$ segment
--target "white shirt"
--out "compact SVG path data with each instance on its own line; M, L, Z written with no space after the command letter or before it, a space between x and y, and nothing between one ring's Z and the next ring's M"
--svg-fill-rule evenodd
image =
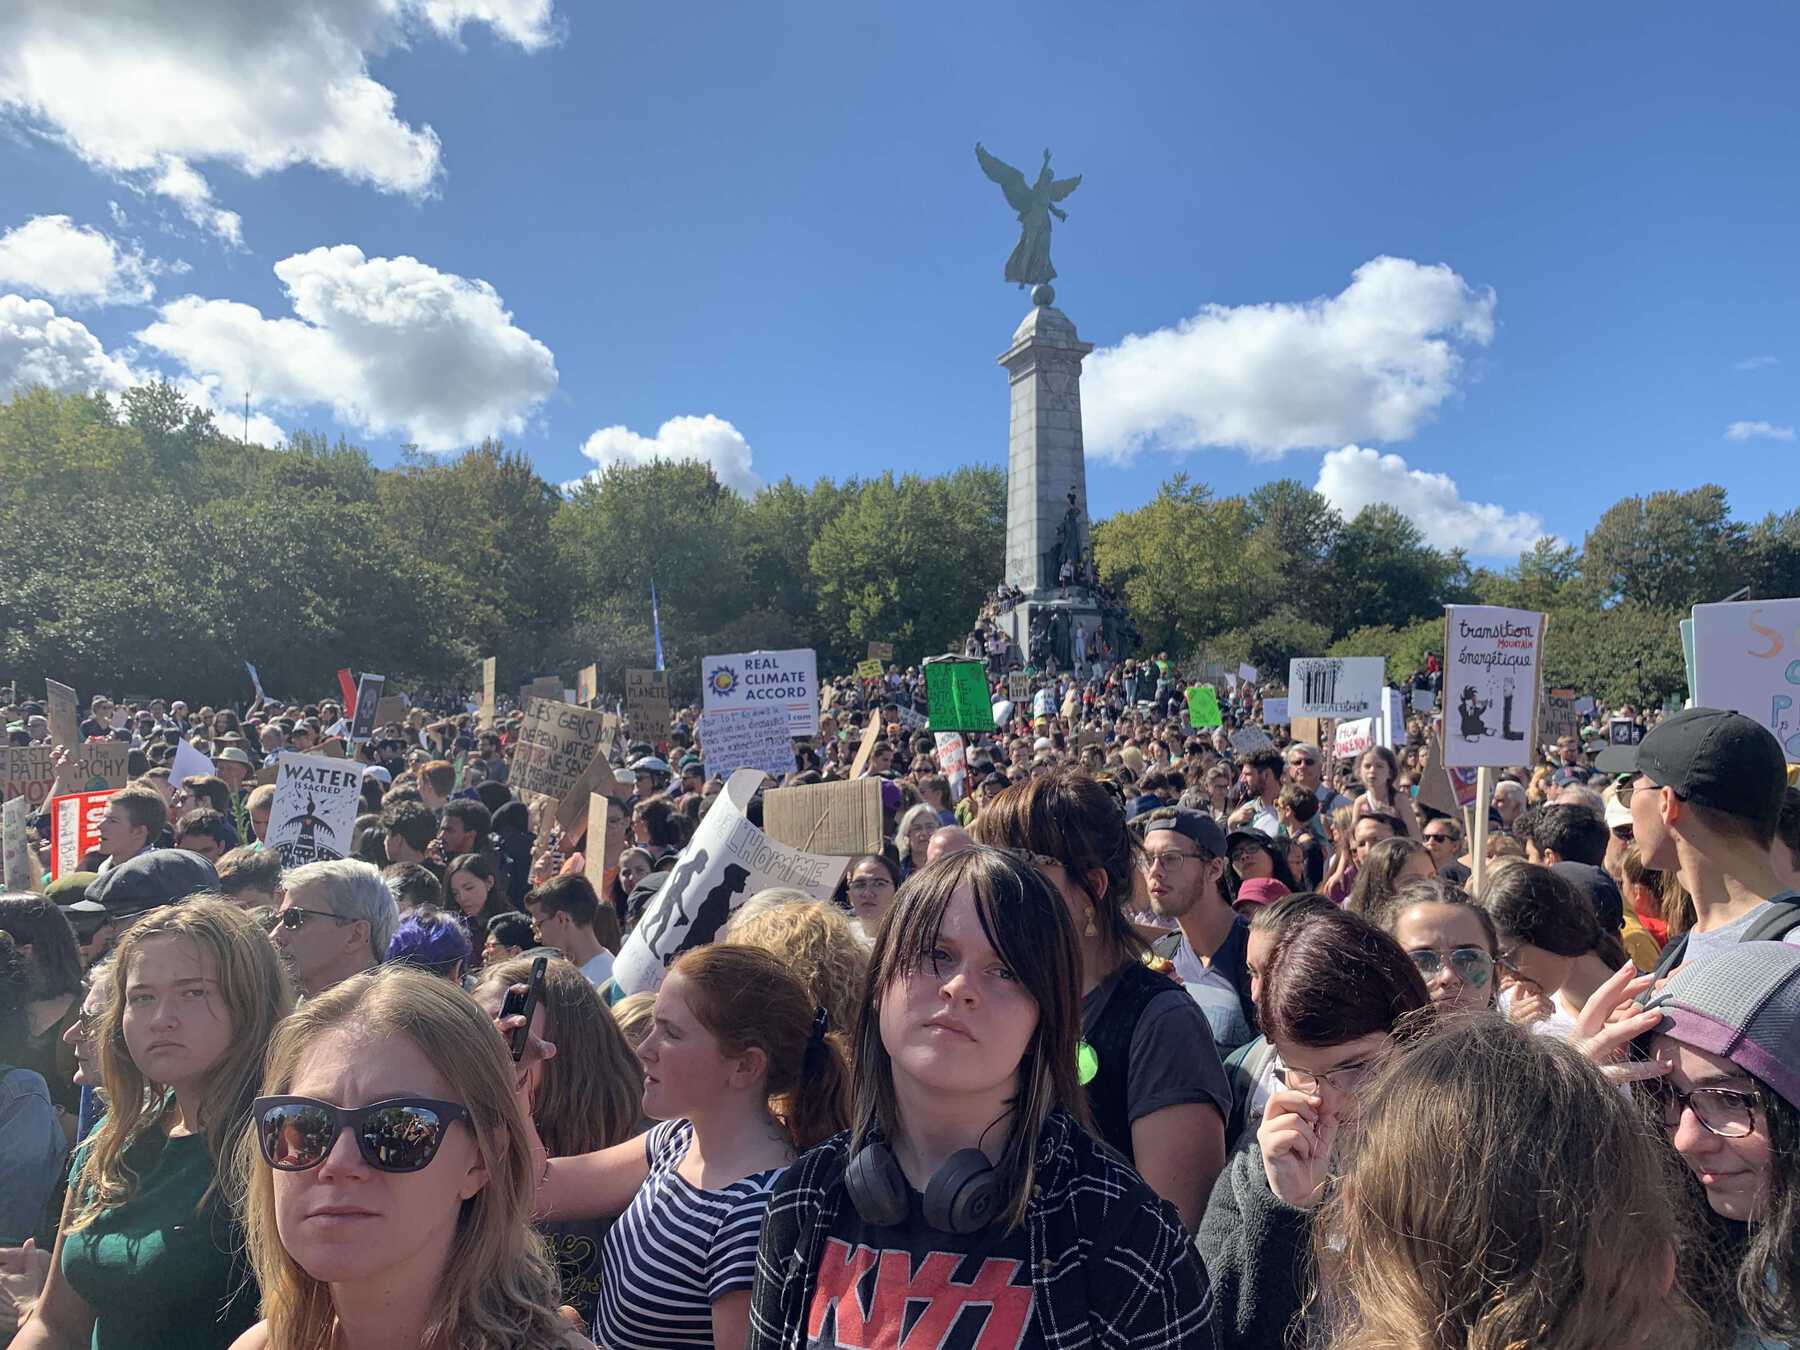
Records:
M594 957L580 967L583 976L598 989L611 979L614 959L613 954L602 948Z

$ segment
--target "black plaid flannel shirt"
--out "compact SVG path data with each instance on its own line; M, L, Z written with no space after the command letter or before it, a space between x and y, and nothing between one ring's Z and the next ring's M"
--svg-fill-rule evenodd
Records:
M1070 1116L1057 1111L1048 1118L1040 1139L1034 1192L1024 1225L1029 1236L1036 1327L1049 1350L1184 1350L1210 1345L1211 1296L1205 1271L1173 1208L1160 1200L1122 1159L1086 1134ZM821 1246L849 1198L841 1179L848 1159L849 1133L840 1134L801 1157L778 1181L768 1207L760 1241L747 1350L803 1350Z

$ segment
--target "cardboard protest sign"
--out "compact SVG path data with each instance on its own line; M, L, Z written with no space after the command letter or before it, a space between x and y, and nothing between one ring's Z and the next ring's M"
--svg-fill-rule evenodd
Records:
M479 729L484 732L494 729L497 717L497 693L496 689L497 669L497 657L488 657L482 661L482 676L483 694L479 712Z
M858 679L866 681L882 680L884 671L883 664L879 659L869 659L859 663L856 668L856 675Z
M566 837L572 837L577 825L583 823L590 796L596 792L625 800L634 792L634 781L620 783L610 762L610 756L616 742L619 718L606 712L602 717L600 741L586 768L557 806L555 817Z
M1261 750L1274 748L1274 743L1262 726L1242 726L1231 733L1229 741L1235 754L1243 757Z
M350 856L352 829L360 806L363 774L359 765L330 757L284 753L277 763L277 778L266 844L278 852L286 869L312 862Z
M129 746L122 741L108 740L84 743L63 771L63 789L70 792L82 792L125 787L128 780Z
M671 713L666 671L647 669L627 669L625 673L625 708L634 734L659 739L668 731Z
M1294 717L1353 719L1380 715L1385 679L1386 659L1379 657L1304 657L1290 661L1288 684L1289 712Z
M355 702L355 708L350 727L350 739L357 744L366 743L372 736L385 679L384 675L365 673L359 677Z
M1289 723L1289 700L1285 696L1276 698L1264 698L1262 705L1262 720L1265 725L1272 726L1281 725Z
M605 783L608 790L588 793L585 810L586 818L583 838L584 874L599 895L605 895L606 875L616 866L622 847L630 845L629 837L620 842L608 839L609 802L615 799L624 802L633 790L629 783L619 784L615 780Z
M1310 717L1293 717L1290 722L1290 738L1294 742L1310 745L1323 751L1329 748L1322 742L1322 732L1321 719Z
M959 801L965 793L967 780L967 747L963 736L957 733L937 733L935 737L935 750L939 770L947 779L950 789L951 802Z
M863 779L766 790L763 799L763 830L772 840L809 853L847 857L880 851L884 842L881 782L876 778Z
M50 805L52 849L49 869L53 880L79 869L80 859L89 851L98 847L100 839L99 822L114 791L109 790L63 795L52 799Z
M404 722L407 712L407 705L404 695L382 695L376 703L372 727L376 729Z
M747 896L772 886L796 887L819 901L829 899L847 864L847 856L824 856L779 843L749 821L746 810L765 775L747 768L733 773L675 864L669 878L649 904L621 950L614 966L614 981L625 994L651 991L659 986L669 965L684 951L712 941L723 924Z
M3 775L3 788L5 799L22 798L27 801L30 813L35 813L45 800L56 778L54 763L55 751L50 744L0 748L0 771Z
M928 660L925 665L928 727L933 732L992 732L995 722L985 666L981 661L945 658Z
M32 814L41 809L58 779L53 745L41 745L0 748L0 794L5 798L24 797ZM126 786L129 748L122 742L108 740L84 744L62 769L61 791L72 793Z
M850 770L851 779L861 778L867 772L876 744L880 741L882 724L879 718L871 714L866 725Z
M597 710L579 708L556 699L533 698L525 704L523 725L510 761L509 782L515 792L540 794L561 802L574 788L602 745L609 717Z
M1195 729L1221 727L1223 720L1215 689L1210 685L1191 686L1186 692L1187 707L1190 726Z
M536 698L556 702L564 702L564 687L560 678L553 675L534 678L529 684L521 687L518 697L518 705L522 709L530 699Z
M894 647L892 643L870 641L867 648L867 658L885 663L893 661Z
M584 705L590 704L598 698L598 667L596 662L581 668L577 673L576 701Z
M1800 598L1701 605L1693 607L1694 661L1694 698L1697 705L1737 711L1769 728L1782 745L1788 762L1800 762Z
M77 692L71 687L56 681L46 679L46 715L50 729L51 745L72 749L81 743L79 727Z
M1367 717L1339 722L1336 727L1332 750L1335 758L1353 760L1377 743L1377 724L1380 719Z
M212 760L184 738L177 742L174 755L170 762L170 782L177 786L190 776L216 776L216 768Z
M1527 741L1535 720L1535 702L1540 683L1539 664L1544 616L1538 612L1487 606L1447 606L1446 610L1445 717L1445 761L1448 766L1497 767L1530 764L1537 754Z
M0 852L3 856L3 879L7 891L22 892L36 890L40 879L30 851L27 830L27 821L32 809L24 795L7 798L0 810Z
M1554 743L1565 737L1576 737L1579 733L1579 719L1576 711L1574 691L1566 688L1545 690L1543 706L1540 710L1540 741Z
M738 769L756 768L776 777L794 772L795 762L788 711L776 704L727 713L706 713L701 720L701 739L706 777L726 777Z
M806 737L817 735L819 702L815 652L811 648L705 656L703 662L703 714L734 712L756 707L779 706L788 711L791 736Z
M1478 769L1464 767L1448 768L1443 764L1442 733L1440 726L1428 742L1428 752L1422 765L1416 802L1441 814L1455 818L1465 809L1473 804L1477 796Z
M1016 704L1025 702L1031 697L1032 687L1031 677L1023 671L1013 671L1007 675L1007 698Z

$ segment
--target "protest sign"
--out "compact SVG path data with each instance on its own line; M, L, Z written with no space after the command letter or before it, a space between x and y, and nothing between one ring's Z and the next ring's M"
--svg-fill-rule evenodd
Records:
M1608 728L1608 740L1610 745L1621 746L1635 745L1641 742L1644 734L1643 727L1631 719L1620 717L1615 717L1610 720Z
M1383 691L1383 710L1378 729L1379 743L1392 751L1407 745L1407 737L1404 700L1398 690L1388 688Z
M925 670L929 730L935 732L991 732L995 724L985 666L979 661L950 658L937 658L926 661Z
M407 707L405 696L397 695L384 695L376 702L373 725L375 729L402 723L406 717Z
M862 777L867 771L873 755L875 747L881 737L881 718L871 714L866 725L850 770L850 776L853 780Z
M965 793L967 773L967 748L963 736L956 733L937 733L935 737L935 747L938 769L947 779L950 789L950 801L959 801Z
M765 776L756 769L733 772L672 869L669 879L651 900L619 953L614 969L614 981L625 995L657 989L669 965L684 951L711 942L730 915L747 896L773 886L796 887L817 900L829 900L848 862L847 856L826 856L794 848L773 839L747 819L748 806Z
M1385 659L1381 657L1304 657L1290 661L1288 684L1289 711L1293 717L1346 718L1354 719L1379 715L1381 711L1381 694L1385 684Z
M1337 722L1332 749L1335 758L1353 760L1377 743L1377 723L1381 719L1370 717Z
M1274 749L1274 743L1263 728L1258 726L1245 726L1237 729L1231 733L1229 741L1235 754L1243 757L1261 750Z
M772 840L809 853L845 857L880 851L884 841L881 781L872 777L854 780L766 790L763 799L763 830Z
M10 747L0 751L0 764L3 768L4 778L3 790L5 799L22 798L27 801L30 812L34 813L40 808L56 779L54 747L47 744L19 747Z
M858 663L856 669L856 675L858 679L866 681L874 681L882 679L884 671L883 664L879 659L871 659Z
M573 790L602 745L609 717L598 710L582 709L555 699L534 697L527 700L519 739L513 748L508 781L515 792L540 794L561 802Z
M365 673L359 677L349 735L352 742L361 745L371 738L385 680L384 675Z
M107 740L84 743L63 770L63 790L70 792L82 792L125 787L128 781L129 746L121 741Z
M496 689L497 669L497 657L484 658L482 665L482 676L483 694L479 712L479 729L484 732L494 729L497 717L497 693Z
M1024 702L1031 697L1032 687L1031 677L1023 671L1012 671L1007 676L1007 697L1016 704Z
M8 798L0 808L0 853L4 855L1 871L7 891L24 892L37 889L39 878L30 852L27 831L27 821L32 809L24 795Z
M1427 688L1422 689L1416 688L1410 692L1409 702L1411 709L1416 712L1429 713L1436 711L1437 702L1435 690Z
M81 738L78 715L78 702L76 691L71 687L56 681L46 679L46 716L49 723L51 745L72 749L79 745Z
M1540 729L1539 740L1553 744L1565 737L1576 737L1579 732L1579 721L1573 689L1559 688L1547 690L1544 696L1544 703L1540 713Z
M615 714L603 713L599 743L583 772L557 806L555 817L566 837L572 837L577 825L582 823L588 808L589 797L595 792L627 799L634 791L635 779L620 784L610 762L610 757L618 732L618 719Z
M1445 749L1447 766L1503 767L1530 764L1537 756L1527 739L1535 723L1535 701L1540 686L1539 663L1544 616L1538 612L1487 606L1446 606L1445 687L1446 692Z
M1215 689L1210 685L1191 686L1186 692L1187 707L1190 724L1195 729L1222 727L1222 716Z
M5 798L24 797L32 814L40 810L58 781L54 747L47 744L0 749L0 794ZM63 767L60 787L63 792L72 793L124 787L127 781L129 748L122 742L108 740L83 744Z
M1290 737L1293 742L1306 744L1317 748L1322 752L1330 748L1323 743L1321 719L1310 717L1293 717L1290 722Z
M1475 768L1446 768L1443 763L1442 733L1439 727L1427 742L1429 750L1422 765L1416 802L1446 816L1455 818L1476 800L1479 769Z
M894 654L894 647L892 643L870 641L867 648L867 658L885 663L892 662Z
M658 739L667 733L671 718L671 712L666 671L650 669L627 669L625 673L626 691L625 708L634 734Z
M706 713L701 720L701 741L707 778L726 777L741 768L756 768L776 777L794 772L795 760L790 731L790 718L787 710L777 705L767 705L729 713Z
M1590 694L1576 699L1574 704L1575 710L1579 715L1588 716L1595 712L1598 706L1597 699Z
M1055 707L1053 695L1049 689L1039 688L1032 696L1032 716L1034 720L1040 717L1051 717L1055 715Z
M1782 745L1788 762L1800 762L1800 597L1774 600L1698 605L1693 608L1694 658L1694 698L1697 705L1737 711L1769 728Z
M790 736L815 736L818 731L818 690L815 652L811 648L704 656L703 661L703 714L721 713L777 705L789 713Z
M360 806L363 774L359 765L323 756L284 753L278 761L276 787L265 844L279 853L285 869L311 862L350 856L352 831Z
M611 856L612 842L609 837L608 822L611 798L600 792L590 792L587 799L585 828L583 847L584 861L583 874L598 896L606 895L606 878L614 860Z
M1247 683L1256 683L1259 673L1255 666L1245 663L1237 667L1236 676L1238 680Z
M1700 705L1697 697L1696 656L1696 637L1694 620L1690 618L1679 621L1678 628L1682 647L1687 696L1690 705L1707 706Z
M1289 723L1289 699L1285 697L1265 698L1262 704L1262 720L1265 725L1274 726Z
M581 668L577 673L576 701L585 706L593 703L598 698L598 667L596 662Z
M170 762L170 782L178 786L187 778L193 776L216 776L216 768L212 760L185 738L177 742L174 755Z
M49 871L53 880L78 870L81 858L100 844L99 822L114 791L110 790L64 795L52 799L50 805L52 847Z
M518 697L518 706L522 709L530 699L536 698L554 702L564 702L564 687L560 678L553 675L537 677L520 689Z

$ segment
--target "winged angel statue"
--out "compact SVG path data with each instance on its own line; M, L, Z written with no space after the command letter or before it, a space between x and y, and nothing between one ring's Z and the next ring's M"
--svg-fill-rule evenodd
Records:
M1057 275L1050 258L1051 214L1064 221L1069 217L1054 204L1068 197L1081 184L1081 176L1059 180L1053 179L1050 167L1051 152L1046 148L1036 183L1028 185L1021 171L990 155L978 142L975 152L984 174L1002 188L1008 204L1017 212L1022 229L1020 240L1006 263L1004 278L1023 287L1049 283Z

